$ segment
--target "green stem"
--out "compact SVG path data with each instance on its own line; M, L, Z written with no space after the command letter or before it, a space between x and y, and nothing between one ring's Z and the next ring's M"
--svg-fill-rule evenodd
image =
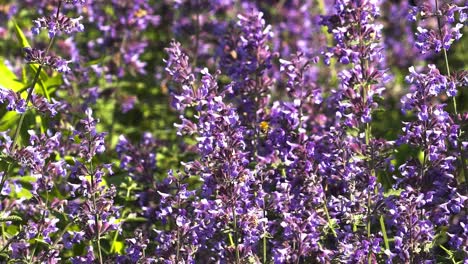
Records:
M181 240L180 236L180 229L178 225L176 225L177 227L176 235L177 239L176 244L177 242L176 249L176 262L179 263L180 251ZM176 194L177 196L177 209L180 213L181 208L180 195ZM180 190L180 186L178 186L178 190Z
M26 111L21 114L21 115L13 137L11 145L9 151L11 155L14 154L15 149L24 120L26 113ZM32 83L28 90L28 94L25 103L26 107L31 99L34 88L39 79L40 74L42 70L42 65L39 65L35 75ZM10 170L12 169L11 162L8 165L5 175L2 178L0 185L0 195L4 187L6 180L8 179ZM55 35L49 39L49 42L45 52L44 56L47 56L55 41ZM60 0L57 7L56 15L55 20L58 20L59 15L62 3L62 0Z
M50 192L46 191L46 199L45 208L44 208L41 216L40 223L42 223L39 228L37 234L35 238L35 245L32 251L29 259L31 259L28 261L32 262L34 257L35 253L37 250L39 243L37 242L37 238L39 237L41 233L45 223L44 222L46 210L47 206L48 208L49 193Z
M385 221L384 217L381 215L379 220L380 222L381 230L383 234L385 248L386 250L390 250L389 241L386 230Z
M96 197L94 179L94 172L92 160L90 162L90 168L91 184L92 192L93 192L92 196L93 210L96 229L96 240L98 253L99 263L103 264L103 260L102 255L100 240L101 238L99 222L100 220L97 212ZM91 139L88 140L91 142Z
M237 220L237 216L235 210L235 205L232 206L233 213L234 231L234 239L236 260L235 263L238 264L240 263L240 254L238 244L238 237Z
M461 137L461 129L458 134L458 149L460 153L459 156L459 161L462 168L463 176L464 174L465 184L466 189L468 192L468 173L466 167L466 162L464 152L462 148L462 142L460 141ZM437 14L437 22L439 33L441 39L443 37L442 28L439 13L438 15L439 10L438 5L438 0L435 0L435 6ZM448 59L447 50L443 47L443 52L445 63L447 73L447 77L450 77L451 73ZM457 106L456 98L454 95L452 98L452 102L456 119L455 118L456 121L459 117Z
M254 120L253 121L252 128L254 131L253 147L254 149L254 156L255 158L258 154L258 147L257 149L258 140L260 139L259 130L257 125L259 124L260 120L257 119L257 115L256 115ZM254 98L255 114L258 113L260 96L258 88L260 87L260 78L257 74L256 79L256 81ZM262 263L265 264L267 263L267 234L265 233L262 238L262 252L263 258ZM262 213L264 218L266 218L266 198L264 195L263 199L264 203L263 204ZM262 186L263 186L264 180L264 174L260 174ZM257 166L255 166L255 169L254 174L256 178L257 176Z
M331 88L337 84L337 75L335 63L336 65L335 58L331 58L329 67L326 69L330 70L330 77L329 82ZM328 33L326 27L322 27L322 32L326 37L327 46L329 47L333 46L333 44L334 40L332 35ZM322 15L326 15L325 5L324 0L317 0L318 9L320 14Z
M194 67L197 67L198 59L198 53L200 37L200 15L201 9L200 5L199 0L196 0L196 22L195 35L194 60Z
M266 264L267 262L267 242L266 235L264 235L263 240L263 263Z
M326 185L324 189L324 201L323 205L324 211L326 215L328 224L331 230L334 237L336 238L337 236L337 234L335 230L332 222L331 221L331 220L327 206L327 202L326 193L328 188L327 185ZM353 222L353 231L355 231L355 226Z
M439 33L441 40L443 37L442 28L439 13L438 15L439 10L438 5L438 0L435 0L435 5L437 16L437 22ZM447 74L448 78L451 75L450 70L447 53L447 51L444 46L443 49L443 51L445 62ZM455 97L453 97L453 101L454 111L457 116L458 116L458 113L456 101Z
M6 239L5 232L5 224L6 223L2 222L2 227L1 225L2 233L2 244L5 244Z
M14 153L21 130L26 113L26 111L21 114L18 125L16 128L12 141L12 143L10 147L10 153ZM26 100L26 104L27 106L32 96L32 93L36 84L38 80L42 69L42 65L41 64L38 68L34 77L33 82L31 86L28 91L28 94Z
M371 122L367 122L365 129L365 143L367 148L370 152L369 162L370 162L371 177L376 175L374 160L374 149L370 147L370 143L372 136L372 126ZM361 57L360 61L361 67L363 74L363 84L361 84L362 91L363 95L364 105L367 105L369 91L371 87L369 86L372 85L368 83L368 77L365 73L369 67L369 60L365 60ZM372 202L372 192L368 190L367 213L367 221L366 225L367 233L367 237L370 238L371 236L371 216L375 213L371 212ZM386 231L385 223L382 216L380 216L379 219L381 231L384 239L384 244L387 250L389 250L389 243ZM359 46L363 47L364 45L362 37L360 34L359 41ZM368 258L368 264L372 263L371 255L372 251L369 251ZM374 194L378 194L378 189L376 185L374 188ZM359 32L361 32L361 25L359 22ZM370 114L372 115L372 111Z

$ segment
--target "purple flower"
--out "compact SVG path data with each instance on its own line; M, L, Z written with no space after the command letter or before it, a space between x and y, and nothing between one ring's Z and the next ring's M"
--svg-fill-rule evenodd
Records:
M58 56L51 55L47 55L46 56L45 51L35 48L31 48L27 47L28 48L24 48L25 54L25 58L27 62L28 63L39 64L43 66L47 66L59 72L66 73L70 72L71 70L68 66L68 61L65 60Z
M24 113L26 110L26 101L22 98L21 98L19 94L14 92L13 90L7 89L0 87L0 103L5 103L3 102L8 101L8 105L7 105L6 109L10 111L15 111L19 113Z
M54 37L57 33L62 31L69 34L76 32L81 32L84 30L84 26L80 22L82 19L82 17L74 18L70 18L61 14L57 17L53 16L49 17L42 17L33 21L34 27L33 25L32 31L35 35L39 34L41 29L47 29L49 33L49 37Z
M422 20L415 33L416 40L415 41L415 45L423 54L429 51L434 51L438 54L443 49L448 50L453 43L462 37L462 33L463 24L466 18L467 8L465 7L459 7L453 3L444 3L439 6L437 4L438 10L433 10L429 5L420 5L413 8L413 13L410 20L412 21L416 21L416 14L420 15ZM430 23L423 21L436 16L437 20L437 28L432 27ZM459 24L455 19L454 13L459 13Z

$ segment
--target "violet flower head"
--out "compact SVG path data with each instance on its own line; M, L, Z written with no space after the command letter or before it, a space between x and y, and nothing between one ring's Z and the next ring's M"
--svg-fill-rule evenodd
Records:
M444 1L436 0L436 4L434 8L430 5L421 4L414 7L412 13L410 20L415 21L418 14L422 21L419 24L415 33L415 44L422 54L432 51L438 53L443 50L448 50L455 41L461 39L464 25L467 17L468 7L464 6L462 7L458 6L454 3L444 3ZM458 22L455 18L455 14L458 14Z
M82 119L80 122L84 127L83 131L76 130L74 133L79 136L80 140L80 147L79 156L85 158L85 160L89 162L96 154L104 153L105 149L105 145L104 138L107 133L103 132L96 132L96 124L100 121L95 119L92 115L93 115L93 111L89 108L85 111L86 113L86 118Z
M69 4L77 5L80 4L86 4L87 0L66 0L65 2Z
M189 85L196 79L192 72L188 57L181 49L181 44L175 41L172 41L169 48L166 48L166 52L167 52L170 58L163 60L166 62L166 66L165 71L172 77L173 81L178 83L182 85Z
M51 98L51 102L50 102L45 98L39 95L35 94L33 94L31 100L32 103L35 109L42 113L47 113L51 115L51 116L55 116L58 112L59 110L62 105L59 101L58 103L54 98Z
M34 26L32 28L32 32L36 35L40 33L41 29L47 29L51 38L55 36L60 32L64 32L67 34L71 34L77 32L83 32L84 28L83 24L81 24L82 17L74 18L70 18L64 15L60 14L57 18L54 16L46 17L42 17L37 19L33 21Z
M26 47L25 49L24 47L25 56L25 60L29 63L36 64L36 63L41 65L50 67L55 70L62 73L67 73L71 71L71 70L68 65L68 61L65 60L58 56L52 55L46 55L46 52L42 50L35 48Z
M7 89L0 87L0 103L8 102L6 109L9 111L15 111L19 113L24 113L26 110L26 101L22 98L21 98L19 94L14 92L13 90Z
M156 168L156 151L157 143L154 137L147 131L138 145L131 144L125 136L121 135L119 136L119 140L116 147L116 151L120 159L120 168L128 172L131 177L138 182L150 184L154 182L154 175Z
M236 26L240 33L232 32L223 39L223 52L220 65L223 69L234 81L243 82L251 78L253 74L263 74L265 70L271 67L271 62L272 54L268 45L268 41L273 37L270 24L268 26L263 18L263 13L252 9L251 12L237 16L238 20Z

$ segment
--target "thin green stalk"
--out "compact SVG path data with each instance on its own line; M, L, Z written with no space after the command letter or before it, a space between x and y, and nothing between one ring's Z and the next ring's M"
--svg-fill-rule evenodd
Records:
M337 74L335 65L336 63L334 58L330 59L330 64L328 68L330 71L330 87L334 86L337 82ZM327 46L333 46L333 44L334 40L332 35L328 33L326 28L322 26L322 32L326 37ZM317 0L317 4L319 12L322 15L326 15L325 5L324 0ZM314 7L314 5L311 6Z
M26 113L26 111L21 114L21 115L13 137L12 142L10 146L10 153L13 154L15 150L17 143L23 124ZM33 79L33 81L28 91L27 97L25 103L27 107L31 99L34 88L39 79L40 74L42 70L42 65L39 66ZM12 169L11 162L10 162L0 184L0 195L4 187L5 183L9 176L10 170ZM46 48L44 56L47 56L50 50L55 42L55 34L49 41L47 48ZM62 0L60 0L58 4L55 19L58 19L62 3Z
M438 5L438 0L435 0L435 6L437 14L437 21L440 38L444 37L443 36L441 23L439 14L437 13L439 12ZM444 46L443 49L443 51L445 62L447 74L448 78L451 75L450 70L447 53L447 51ZM457 104L456 101L455 97L453 97L453 105L455 114L458 116Z
M361 86L363 90L363 96L364 104L367 104L370 85L367 79L366 72L369 67L369 60L364 61L361 57L360 63L363 74L363 79L366 83ZM367 213L367 221L366 225L367 233L367 237L370 238L371 236L371 217L374 212L371 212L372 200L372 193L368 190ZM365 144L369 150L370 143L372 136L372 126L371 122L367 122L365 129ZM380 216L379 219L381 231L384 239L384 244L387 250L389 250L389 243L386 231L385 223L382 216ZM374 162L374 150L372 147L370 150L370 157L368 157L370 162L371 176L376 175L376 172ZM372 251L370 251L368 255L368 264L372 263L371 255ZM361 35L359 41L359 45L362 46L364 45L363 40ZM379 193L376 185L374 188L374 194ZM361 25L359 22L359 30L361 33Z
M334 226L333 228L333 223L331 221L330 214L328 212L327 203L327 197L324 193L323 200L323 212L324 210L326 217L327 215L327 219L328 225L329 225L334 237L338 237L336 233ZM354 230L355 226L353 222L353 224L353 231L356 231ZM327 187L325 187L325 194L327 190Z
M254 157L256 157L258 153L258 149L257 146L259 138L260 138L259 131L257 125L261 121L257 119L256 115L253 121L252 128L254 131L253 147L254 149ZM259 94L258 89L260 86L260 79L258 75L256 77L255 93L254 96L255 114L256 113L258 112L259 100L260 95ZM267 263L267 238L266 234L263 234L262 241L262 257L263 255L262 263L265 264ZM264 201L262 211L263 217L266 218L266 200L264 195L263 199ZM262 174L260 175L261 179L261 182L263 185L264 181L264 175ZM257 169L255 166L255 172L254 170L255 178L257 175Z
M460 129L458 136L458 149L460 153L459 157L459 161L461 166L465 181L465 186L468 192L468 173L466 168L466 164L464 152L462 148L462 145L460 141L461 135L461 131ZM439 33L441 39L443 37L442 28L439 13L438 15L439 10L438 5L438 0L435 0L435 6L437 14L437 21ZM451 74L448 58L447 51L444 46L443 48L443 52L445 63L448 78ZM452 98L452 102L456 118L458 118L458 111L457 107L456 98L454 95Z
M7 250L9 246L14 240L15 242L17 238L20 233L20 231L18 234L10 238L6 243L0 250L0 253L2 253L6 251L6 248Z
M68 229L72 224L72 222L69 222L61 231L58 235L57 238L52 245L51 248L54 248L58 243L62 241L62 238L64 234L68 231Z
M301 243L300 234L299 236L298 243L297 252L301 252ZM300 264L301 256L302 255L298 254L296 262L296 264Z
M179 226L176 225L177 227L176 235L177 239L176 244L177 242L176 249L176 262L179 262L180 252L180 234L180 230ZM180 210L181 206L180 199L180 195L177 194L177 210ZM180 186L178 186L179 188L177 189L180 189Z
M4 244L6 240L5 231L5 224L6 223L2 222L2 227L1 225L2 233L2 244Z
M19 123L17 127L12 141L12 145L10 147L10 152L14 152L17 142L22 126L26 112L25 110L25 112L21 114ZM28 94L26 100L26 107L31 99L33 91L35 86L39 80L39 77L43 67L44 66L40 65L39 66L33 79L33 81L29 89L28 90ZM55 35L53 35L49 40L47 47L44 54L44 57L48 55L51 49L55 42ZM56 20L58 20L62 3L62 1L59 1L57 8L55 19ZM1 193L1 188L0 191Z
M10 153L14 153L19 136L23 123L26 113L26 111L21 114L18 125L15 130L15 131L10 148ZM31 86L28 91L28 94L26 100L26 104L27 106L32 96L32 93L36 84L38 80L42 69L42 65L41 64L38 68L34 77L33 82Z
M176 249L176 262L180 261L179 260L180 252L180 233L179 228L177 228L176 235L177 239L176 244L177 242Z
M195 36L194 59L194 67L197 67L198 59L198 53L200 37L200 14L201 10L200 9L200 5L199 0L196 0L196 21Z
M94 218L96 229L96 241L98 254L99 264L103 264L102 252L101 247L100 240L101 238L99 220L100 222L99 216L97 212L96 196L95 187L95 172L93 166L92 157L89 163L90 169L91 187L92 195L92 199ZM88 134L89 149L91 149L91 140L92 142L90 135Z
M237 216L235 211L235 207L233 204L232 211L233 209L233 213L234 231L234 235L235 253L236 259L235 263L238 264L240 263L240 255L238 243L238 235L237 220Z
M102 255L100 240L101 238L99 222L100 221L99 217L97 213L96 197L96 193L94 191L95 187L94 180L94 176L93 165L92 160L90 161L91 187L93 192L92 197L95 224L96 228L96 240L98 253L99 263L103 264L103 260ZM89 141L91 142L90 138Z
M263 263L266 264L267 262L267 240L265 236L263 239Z
M385 248L386 250L390 250L389 241L386 230L385 221L384 217L381 215L379 220L381 228L383 235Z
M32 262L34 257L35 253L37 250L39 244L37 241L37 237L42 233L43 225L45 224L44 221L45 217L46 209L48 205L49 197L49 193L50 192L46 191L46 198L45 207L43 210L40 221L42 224L39 228L37 234L35 238L35 245L30 255L29 261Z

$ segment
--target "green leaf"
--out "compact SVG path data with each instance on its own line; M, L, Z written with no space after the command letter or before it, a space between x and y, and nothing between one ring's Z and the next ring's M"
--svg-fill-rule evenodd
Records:
M11 216L1 217L0 218L0 222L4 222L11 221L16 222L14 221L18 222L23 220L22 219L20 216L10 215Z
M18 80L17 76L7 67L4 61L4 57L0 57L0 77L1 75L0 82L0 86L2 86L7 89L10 89L16 92L24 87L24 84Z
M425 152L423 151L419 151L418 155L418 159L420 163L420 164L424 164L425 158Z
M124 252L123 251L125 244L123 242L119 241L115 241L114 243L113 241L113 245L111 253L116 253L120 254Z
M18 39L22 48L29 47L30 47L30 45L22 30L16 22L14 22L15 28L15 32ZM38 82L41 87L42 93L50 102L50 96L46 88L45 83L49 78L49 77L45 72L41 70L40 75ZM40 67L36 64L29 64L30 68L31 68L34 75L36 74Z
M395 196L399 196L403 190L403 189L390 189L384 193L384 197Z
M49 79L44 83L45 87L47 87L47 92L48 90L49 94L54 92L63 82L62 77L60 74L47 78Z
M48 247L50 247L50 244L44 240L42 239L37 238L35 239L36 243L39 243L44 245Z
M128 217L127 219L126 217L124 221L127 222L147 222L148 220L147 218L141 217Z
M10 128L14 127L15 123L16 124L18 117L19 119L19 115L18 113L13 111L8 111L10 112L5 113L1 119L0 120L0 131L5 131L9 129Z
M15 32L20 42L22 48L29 47L30 47L30 45L28 41L23 32L17 23L14 20Z
M20 198L27 199L31 199L33 196L31 192L25 188L22 188L21 191L15 193L15 197L13 198Z

